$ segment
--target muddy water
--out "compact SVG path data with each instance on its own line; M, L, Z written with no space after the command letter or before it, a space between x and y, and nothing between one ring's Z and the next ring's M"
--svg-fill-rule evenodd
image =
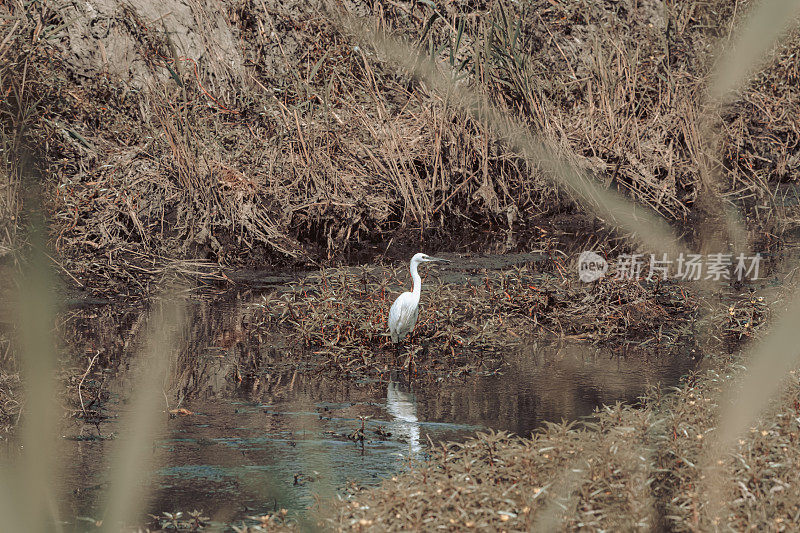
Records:
M505 430L525 436L545 421L572 420L590 414L600 404L621 400L634 401L650 384L673 384L695 364L690 353L650 354L622 354L575 344L530 344L516 349L496 372L469 376L422 375L410 380L404 375L373 375L357 380L321 373L309 364L309 354L287 346L281 335L260 327L261 312L259 295L241 295L220 303L194 302L164 389L165 402L153 451L153 478L148 486L150 514L201 509L218 524L285 509L298 513L314 504L314 494L332 495L347 489L348 484L373 485L425 457L429 441L464 440L476 431ZM85 365L92 354L99 354L95 367L88 372L83 394L100 416L89 423L68 417L62 430L62 499L65 520L82 527L76 517L101 517L110 450L125 437L119 423L131 396L130 362L148 315L144 308L123 309L103 306L83 308L69 319L77 365Z

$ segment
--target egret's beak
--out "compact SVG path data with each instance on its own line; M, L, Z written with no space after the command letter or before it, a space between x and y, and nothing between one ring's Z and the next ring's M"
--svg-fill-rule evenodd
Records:
M427 261L436 262L451 263L451 261L446 259L440 258L432 257L428 256Z

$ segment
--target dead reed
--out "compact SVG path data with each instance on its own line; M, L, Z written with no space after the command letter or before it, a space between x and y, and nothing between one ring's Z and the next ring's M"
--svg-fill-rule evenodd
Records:
M537 272L528 266L508 271L466 274L464 283L442 282L433 271L424 285L422 310L409 347L419 368L433 369L442 366L458 373L488 368L500 361L509 348L532 338L567 338L597 343L646 345L652 348L672 345L692 336L698 305L694 296L681 286L671 283L640 283L628 280L603 280L595 284L582 284L574 273L563 268L552 273ZM353 268L326 269L303 278L289 291L280 291L264 297L263 307L267 326L282 328L290 340L308 348L313 361L337 371L355 376L384 371L404 362L396 359L386 331L387 313L392 301L402 290L402 284L408 277L406 268L359 267Z
M717 391L736 382L743 372L741 368L723 376L713 371L691 376L671 391L651 391L637 408L621 405L607 406L584 424L550 424L527 440L500 434L482 434L462 445L444 444L434 447L433 457L407 474L391 478L378 489L356 491L335 508L337 514L325 523L333 529L398 530L413 528L457 530L484 527L511 531L528 530L543 520L542 513L554 508L555 518L551 523L558 529L662 529L684 531L720 527L792 530L800 526L799 494L792 472L800 460L796 420L800 398L800 384L795 371L789 376L787 387L755 425L738 438L731 453L719 456L718 467L723 471L729 513L714 524L704 510L707 495L699 491L705 473L699 466L716 424Z
M772 510L759 509L759 504L771 509L771 503L757 497L752 498L756 505L739 507L744 498L731 500L730 495L732 485L730 467L726 469L726 460L718 458L729 449L735 436L739 435L749 425L765 418L764 408L779 391L785 390L784 376L797 362L793 343L796 335L792 330L794 312L790 312L783 323L779 322L774 331L767 335L761 347L755 349L754 369L743 372L744 390L739 392L733 380L727 379L722 398L724 408L719 420L717 405L719 389L712 389L704 400L712 403L712 407L707 411L707 418L699 422L695 428L708 429L693 435L702 451L697 453L694 462L682 457L678 458L696 470L699 479L694 482L701 487L698 491L689 494L691 518L683 523L681 513L665 514L676 510L670 505L660 505L661 515L643 516L630 508L615 509L607 504L591 514L603 518L608 507L617 512L608 523L588 522L588 525L600 528L669 527L681 529L690 529L716 527L730 527L733 522L739 525L785 528L790 527L800 514L795 512L796 505L789 514L775 517ZM547 507L544 513L544 519L549 526L558 525L568 528L587 527L587 520L581 520L579 511L592 506L573 497L575 488L582 481L594 480L595 476L589 478L582 469L573 469L570 464L566 472L579 472L578 477L563 485L556 494L556 498L561 498L570 505L559 504L565 511L563 518L555 519ZM345 516L353 526L373 525L376 521L371 517L352 520L352 511L345 510ZM653 507L649 504L644 504L639 494L625 499L626 504L638 503L635 509L649 511ZM643 463L639 472L648 473L658 469L657 464L647 464L646 454L638 456ZM721 435L713 434L707 447L702 446L705 433L715 431L717 423L721 424ZM402 524L411 522L420 528L420 522L413 522L414 516L404 517L399 512L395 516ZM431 505L428 500L425 507L440 510L445 505L444 512L453 508L441 503ZM667 479L675 476L678 469L674 464L665 470ZM669 438L659 428L653 431L657 441ZM440 518L445 513L428 514L426 525ZM752 55L741 71L740 76L752 66L755 59ZM770 491L784 491L788 487L780 481ZM455 486L447 492L450 501L459 492ZM769 394L756 398L756 389L768 389ZM706 188L715 185L707 175L703 183ZM700 231L699 235L704 245L708 243L708 235ZM377 517L384 518L392 513L391 509L386 509ZM740 480L739 485L750 496L754 496ZM790 440L797 438L791 427L788 431ZM644 493L646 501L650 493L649 489L634 491ZM736 314L735 309L731 308L729 313L734 323ZM724 211L718 213L724 226L726 215ZM610 486L617 491L625 486L617 483ZM373 509L377 502L373 501L362 509ZM511 520L507 510L503 515L502 521ZM673 425L673 441L678 439L677 431ZM733 219L728 215L728 228L733 227ZM526 504L522 510L527 514L532 507ZM611 471L615 473L621 471L610 463ZM457 523L455 518L449 518L451 528ZM623 517L624 523L615 523L616 517ZM379 40L374 40L379 49L384 45ZM796 385L796 379L789 378L790 385ZM775 463L774 468L784 467L783 463ZM740 438L739 445L746 445L747 441ZM764 429L761 435L766 436L771 433ZM614 445L611 450L615 455L618 448ZM516 528L530 528L529 523ZM674 504L679 498L670 499L670 504ZM790 405L796 410L795 398ZM609 459L603 459L603 464L610 464ZM742 80L738 79L729 85L737 84ZM688 405L695 405L695 400L690 400ZM690 437L684 426L684 436ZM645 485L649 485L655 479L649 479ZM595 497L601 490L590 493ZM418 495L425 495L425 491L418 491ZM778 449L778 454L782 455L783 449ZM383 528L393 525L384 523ZM354 509L360 509L359 505L354 505ZM770 361L780 362L777 366ZM513 479L518 483L520 476ZM518 513L510 512L516 518ZM602 435L594 435L595 440ZM743 460L748 470L750 466ZM580 522L572 522L577 517ZM469 515L462 511L461 516ZM705 214L709 214L706 205ZM769 474L762 474L773 479ZM488 460L493 463L491 455ZM445 492L440 489L437 494ZM613 494L610 490L605 494ZM790 496L789 502L794 501ZM778 417L788 416L783 414Z
M2 69L3 91L20 95L28 104L24 129L14 99L5 100L4 136L12 140L21 133L40 147L52 182L55 245L73 276L118 291L129 285L143 291L176 259L210 259L214 264L232 265L336 260L383 243L404 228L414 228L428 238L490 226L520 231L564 213L592 220L566 190L557 190L546 172L522 155L514 154L486 117L472 116L456 105L456 94L431 90L385 64L385 58L343 40L331 20L288 6L270 6L253 0L231 9L228 23L242 35L240 42L197 36L207 47L228 47L218 56L234 58L233 66L211 60L200 63L132 8L116 13L120 33L102 46L120 45L138 58L129 82L116 82L112 57L102 67L53 61L40 68L51 55L103 53L77 38L85 13L74 7L40 6L41 31L30 41L35 24L10 4L2 54L15 58ZM471 86L538 136L557 156L585 174L583 181L616 189L669 220L691 227L705 145L699 137L699 99L712 58L711 45L729 36L735 8L728 3L625 7L578 2L553 4L543 0L520 6L392 6L371 14L380 33L401 35L451 71L459 87ZM778 111L793 100L792 63L794 38L777 48L762 80L749 86L722 113L719 158L711 166L724 175L720 192L748 211L755 232L791 228L794 215L790 187L775 187L777 175L791 175L794 124ZM197 6L205 27L227 36L218 19ZM85 81L78 88L72 81L76 67ZM510 241L510 247L524 248L527 243ZM62 22L77 19L75 30Z
M20 4L4 3L0 45L1 124L0 254L19 249L20 167L7 154L32 145L46 175L54 245L75 281L101 278L148 287L136 273L158 278L169 261L200 258L227 265L289 258L303 262L334 259L411 226L425 237L487 224L512 229L547 216L584 211L573 195L554 189L527 157L510 154L489 113L464 109L454 95L387 66L385 51L355 47L319 14L249 2L229 8L223 24L198 2L206 48L209 34L235 25L243 40L221 39L233 62L201 64L178 53L176 43L131 7L112 16L138 61L138 74L126 82L107 74L116 62L105 57L103 71L81 70L59 58L79 40L67 20L87 20L78 4L62 7L40 1L30 13ZM377 33L412 41L452 76L447 87L476 86L496 110L517 116L566 165L549 165L551 175L581 169L576 175L626 194L686 230L700 247L710 239L703 225L734 227L733 208L745 213L756 242L797 225L796 191L790 179L797 169L797 32L770 52L771 63L748 84L745 77L767 49L762 46L731 70L713 70L712 45L730 41L746 2L599 3L540 1L524 5L394 4L377 10L355 3L348 8L370 17ZM456 450L445 448L437 458L340 508L330 525L368 529L489 526L527 528L537 524L602 528L667 527L678 530L752 526L779 529L797 528L796 453L798 396L794 362L794 321L786 321L753 352L754 369L712 373L690 379L666 397L655 391L644 408L608 407L588 429L554 424L527 442L485 435ZM516 329L540 325L598 338L623 336L640 320L649 327L665 318L648 287L624 287L633 296L623 315L605 299L622 297L612 286L566 295L595 299L588 325L574 319L582 309L568 306L569 324L559 319L559 308L532 288L539 282L558 297L557 289L523 274L473 285L472 312L499 337L505 312ZM363 368L372 364L342 349L381 341L358 329L364 318L337 309L357 290L344 283L329 289L323 272L320 301L303 290L287 298L276 320L292 324L304 342L341 367ZM22 325L32 330L27 373L27 438L47 426L51 355L46 347L48 306L42 294L42 313L31 312ZM482 348L479 325L446 314L454 294L439 286L430 297L438 326L420 330L452 350L464 343ZM44 469L51 458L46 442L29 441L29 457L28 502L37 511L49 506ZM765 314L757 300L727 311L729 331L749 337ZM787 13L774 1L765 3L734 43L739 51L763 21ZM708 79L713 79L709 94L729 98L717 117L698 120ZM376 320L387 302L372 296L367 319ZM43 518L30 513L18 518L42 530ZM723 135L710 141L702 124L718 125ZM770 355L782 365L757 371ZM704 445L715 431L725 434L711 445ZM397 492L416 488L404 503Z

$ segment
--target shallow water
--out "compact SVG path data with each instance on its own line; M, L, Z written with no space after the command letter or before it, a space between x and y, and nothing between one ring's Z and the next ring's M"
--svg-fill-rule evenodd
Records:
M583 345L531 343L506 355L506 361L496 372L461 376L421 375L410 380L404 375L378 375L358 381L319 373L308 363L309 355L286 346L282 335L260 328L260 296L250 292L216 303L194 301L188 313L188 331L183 333L163 393L170 410L181 408L184 414L162 412L152 457L154 462L148 510L152 514L200 509L216 523L227 523L285 508L296 514L314 504L314 494L331 495L344 490L348 484L371 485L407 467L409 461L424 459L429 441L462 440L479 431L504 430L525 436L546 421L574 420L591 414L597 406L619 400L634 401L652 384L672 385L695 365L691 352L620 354ZM93 406L103 416L92 423L70 418L64 422L61 455L63 462L61 499L64 519L82 529L78 516L101 517L110 450L125 437L117 421L125 414L131 393L131 361L148 316L145 308L83 307L65 319L77 366L84 366L93 353L100 354L84 385L87 402L95 390L102 392ZM363 426L363 439L356 433Z

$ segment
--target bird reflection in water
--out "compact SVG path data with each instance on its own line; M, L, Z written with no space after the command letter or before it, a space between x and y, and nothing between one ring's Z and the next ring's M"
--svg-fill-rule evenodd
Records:
M410 456L415 456L421 452L420 435L420 424L417 415L417 406L415 393L409 391L407 386L394 379L390 379L388 386L386 398L386 410L393 419L391 426L394 435L408 444Z

